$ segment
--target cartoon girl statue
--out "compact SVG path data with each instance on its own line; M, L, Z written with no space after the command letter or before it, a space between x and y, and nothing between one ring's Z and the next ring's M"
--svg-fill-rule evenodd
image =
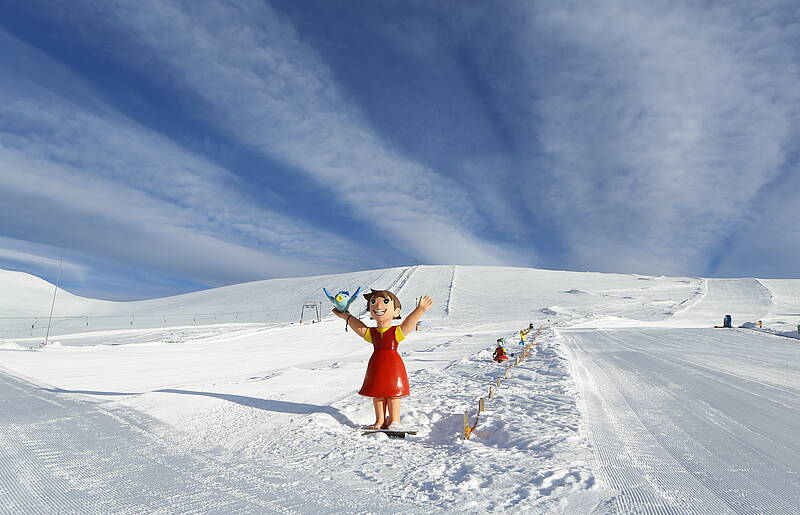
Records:
M505 338L497 338L497 346L493 354L493 360L500 363L509 359L508 355L506 354L504 346Z
M396 429L400 427L400 399L410 394L408 377L403 361L397 350L398 344L404 340L407 334L415 330L420 318L434 304L430 296L423 296L416 307L400 325L392 325L393 320L400 319L401 303L394 294L386 290L372 290L364 295L372 318L376 321L378 327L368 327L356 317L347 312L333 311L336 316L346 320L347 325L362 338L373 345L373 353L368 363L365 378L358 394L372 398L376 421L365 429Z

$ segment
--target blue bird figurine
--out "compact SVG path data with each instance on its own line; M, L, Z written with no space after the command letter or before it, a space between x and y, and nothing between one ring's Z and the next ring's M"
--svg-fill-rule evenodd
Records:
M340 291L335 295L331 295L326 288L322 288L325 294L334 305L337 311L342 312L346 312L351 304L354 302L361 290L361 286L352 294L352 297L348 291Z

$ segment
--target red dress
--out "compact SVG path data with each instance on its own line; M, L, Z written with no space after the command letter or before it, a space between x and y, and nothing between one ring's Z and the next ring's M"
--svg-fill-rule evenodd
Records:
M505 350L502 346L498 346L494 352L493 357L494 361L498 362L498 363L509 359L509 357L505 354Z
M382 332L376 328L369 328L363 339L373 344L373 353L369 361L363 384L358 393L364 396L377 398L392 397L402 397L410 395L408 376L402 359L397 351L398 343L405 338L399 326L392 326Z

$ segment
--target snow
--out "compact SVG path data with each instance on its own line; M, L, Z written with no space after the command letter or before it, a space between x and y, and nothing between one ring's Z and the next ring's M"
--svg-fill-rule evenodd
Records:
M595 469L600 480L621 492L607 507L627 513L649 506L655 511L666 512L671 508L694 513L794 513L800 505L800 478L796 478L800 457L797 417L800 407L797 379L800 375L796 346L776 338L727 329L722 339L718 329L686 330L648 328L610 331L567 330L563 332L578 368L576 373L587 394L582 400L583 426L597 452Z
M12 341L5 341L1 343L0 344L0 349L9 350L23 350L26 348L24 347L19 345Z
M0 366L0 443L6 465L0 467L0 511L132 511L341 512L708 513L795 512L800 510L800 443L796 423L800 407L800 341L779 336L800 324L800 280L674 278L469 266L416 266L329 276L260 281L162 299L127 303L86 300L59 289L49 345L40 349L54 288L38 278L0 270ZM372 421L372 403L356 394L372 349L332 316L321 287L332 290L363 288L390 289L400 297L406 315L420 295L431 295L436 303L400 348L409 373L413 395L403 402L403 425L419 432L401 441L378 434L362 436L357 427ZM469 440L463 438L463 413L474 423L479 401L511 365L493 363L491 356L497 337L515 338L530 323L543 328L529 357L496 389ZM322 322L298 324L302 303L322 303ZM761 320L769 334L748 329L711 329L730 313L736 326ZM364 302L359 299L350 310L363 316Z

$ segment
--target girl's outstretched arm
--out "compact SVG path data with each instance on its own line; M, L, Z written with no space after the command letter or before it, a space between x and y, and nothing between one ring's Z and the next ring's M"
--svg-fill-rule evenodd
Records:
M433 301L431 297L426 295L420 298L419 303L415 309L406 318L400 325L403 334L406 335L415 330L418 323L424 313L433 305Z
M355 316L350 314L349 312L340 312L334 308L331 312L338 317L343 319L347 321L347 325L359 336L363 338L368 328L362 321Z

